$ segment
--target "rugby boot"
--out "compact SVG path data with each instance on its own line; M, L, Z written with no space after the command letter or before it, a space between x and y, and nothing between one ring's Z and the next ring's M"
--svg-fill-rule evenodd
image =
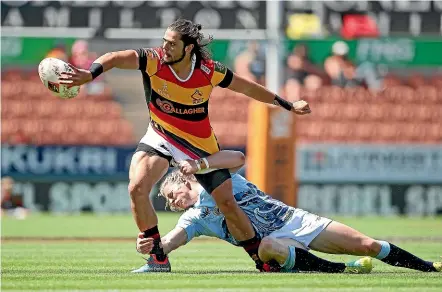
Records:
M363 274L367 274L371 272L373 267L372 265L372 261L371 257L364 257L357 260L347 263L346 264L346 269L345 267L344 273Z
M135 273L144 273L163 272L171 272L171 266L168 257L166 257L164 261L160 261L157 259L155 254L151 254L149 258L144 260L146 260L146 264L139 268L132 271L130 272Z

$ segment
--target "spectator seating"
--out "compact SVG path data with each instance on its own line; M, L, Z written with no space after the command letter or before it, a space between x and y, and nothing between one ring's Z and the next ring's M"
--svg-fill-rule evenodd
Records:
M26 72L18 70L13 70L2 73L2 97L1 112L2 116L1 137L2 143L30 143L39 145L50 144L73 145L77 144L86 145L133 145L136 141L133 134L132 125L123 118L120 104L113 100L110 89L106 88L103 94L95 95L88 95L83 89L76 98L69 100L63 100L51 95L41 82L36 72Z
M302 90L302 98L310 103L312 110L312 114L296 118L297 141L301 143L335 142L356 143L442 143L442 83L440 78L424 79L420 77L413 76L406 82L397 82L378 92L372 92L363 88L341 88L333 86L325 86L317 90ZM247 134L248 105L250 99L223 89L216 88L212 96L210 106L212 125L221 145L232 147L246 144Z
M408 79L404 80L389 75L385 80L385 89L377 92L372 92L362 88L341 88L333 86L325 86L315 90L301 90L302 98L310 102L312 114L296 118L297 141L301 143L335 142L356 143L442 143L442 77L435 76L428 79L418 75L411 75ZM2 102L1 106L2 122L2 142L17 143L51 144L130 145L136 144L131 123L123 118L121 105L114 101L110 90L106 89L104 94L88 96L83 90L77 98L70 100L61 100L51 95L42 85L36 72L26 73L17 70L5 72L2 76ZM214 88L209 107L210 120L222 147L245 147L247 140L248 107L251 99L223 88Z

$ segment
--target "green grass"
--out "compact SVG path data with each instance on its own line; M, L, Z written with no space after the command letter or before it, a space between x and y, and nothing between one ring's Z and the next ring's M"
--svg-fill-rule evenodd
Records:
M128 237L133 238L138 234L138 230L131 215L132 214L120 215L92 215L88 214L82 215L54 215L41 214L32 216L26 220L16 220L12 218L4 218L2 222L2 237L20 237L24 236L29 237L90 237L94 238L107 237ZM180 214L168 212L159 212L159 224L160 232L164 233L169 231L175 226Z
M228 291L387 291L441 291L442 283L442 274L428 274L389 266L375 260L373 273L368 275L289 274L263 274L255 272L252 262L243 251L219 240L197 240L171 254L172 273L144 274L130 274L129 271L142 265L144 260L135 251L135 237L137 231L130 215L120 216L62 216L34 215L23 221L6 218L2 220L2 237L24 237L20 241L2 241L2 290L123 290L206 291L210 289L220 289ZM394 236L399 237L416 237L416 241L401 241L397 244L428 260L438 260L442 252L442 242L437 240L430 241L418 240L419 236L442 237L442 218L413 219L397 218L339 218L339 221L346 223L374 237ZM125 237L134 239L119 242L109 241L39 241L35 237ZM177 218L176 214L160 213L160 229L164 233L173 228ZM320 255L336 261L346 261L354 257L333 255Z
M95 238L104 237L135 237L138 231L130 214L122 215L58 215L36 214L25 220L16 220L12 218L2 218L2 237L91 237ZM442 237L442 217L417 218L397 217L330 217L333 219L348 225L372 237L412 237L435 236ZM166 233L174 227L181 213L163 212L158 212L160 233Z

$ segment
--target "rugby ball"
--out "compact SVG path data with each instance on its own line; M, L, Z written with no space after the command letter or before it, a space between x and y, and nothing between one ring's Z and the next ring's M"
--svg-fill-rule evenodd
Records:
M68 88L68 85L60 84L58 79L61 77L61 72L73 72L72 68L65 62L59 59L55 58L45 58L39 63L38 70L39 76L41 80L45 87L49 89L54 95L63 99L68 99L73 98L77 96L80 90L80 86L75 86Z

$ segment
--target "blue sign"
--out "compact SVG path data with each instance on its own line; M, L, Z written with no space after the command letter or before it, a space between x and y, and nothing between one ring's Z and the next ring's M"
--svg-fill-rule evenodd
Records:
M11 176L15 178L40 180L46 178L54 179L73 180L94 180L98 178L103 179L127 179L130 161L136 147L67 146L40 146L18 145L1 145L1 156L2 176Z

